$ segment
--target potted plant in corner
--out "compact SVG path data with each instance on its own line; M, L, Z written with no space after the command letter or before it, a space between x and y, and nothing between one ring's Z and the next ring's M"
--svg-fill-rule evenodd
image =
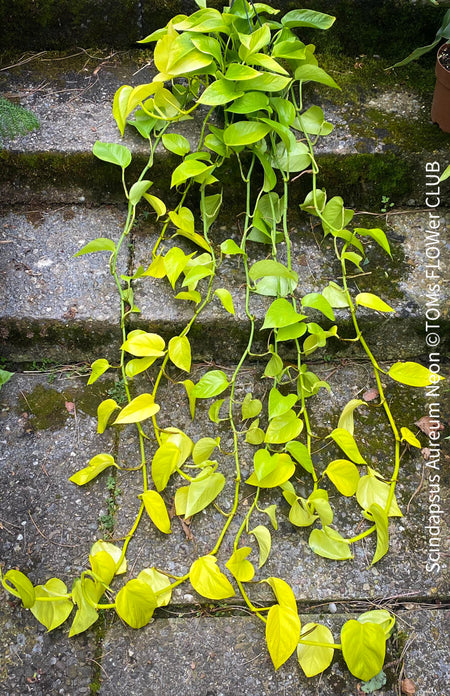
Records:
M436 82L431 111L431 116L433 123L437 123L443 132L450 132L450 21L450 8L445 14L442 23L437 32L434 41L429 45L415 49L410 55L403 60L391 67L399 67L407 64L413 60L417 59L425 53L433 49L445 38L446 43L442 44L438 51L436 63Z

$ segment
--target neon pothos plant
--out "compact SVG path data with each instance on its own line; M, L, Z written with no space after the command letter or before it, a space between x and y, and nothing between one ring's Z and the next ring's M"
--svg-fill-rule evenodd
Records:
M9 570L3 577L3 587L18 598L49 631L64 623L76 608L69 636L85 631L97 620L99 610L115 610L124 622L137 629L148 624L156 608L169 604L173 588L188 582L203 599L226 600L238 589L249 610L265 624L267 646L276 670L297 650L300 666L307 676L317 675L330 665L335 650L340 650L353 676L366 681L382 671L386 642L395 622L386 610L371 611L344 623L338 644L327 627L316 622L301 626L294 593L285 580L275 577L260 579L272 588L276 601L269 607L257 607L248 596L256 570L248 558L252 548L242 539L253 536L259 548L261 569L270 553L272 534L265 524L251 528L254 511L264 512L276 530L276 505L259 507L267 489L277 489L290 506L289 521L296 527L309 529L310 551L337 562L352 559L352 546L365 537L376 536L374 564L389 550L389 518L402 516L395 496L402 442L418 448L420 444L409 428L397 426L384 395L381 373L400 383L421 387L429 385L430 371L416 363L398 362L384 373L362 335L357 316L360 306L383 313L393 311L380 297L367 292L354 295L348 283L348 267L359 268L365 256L364 241L374 241L389 255L389 243L383 231L352 226L353 213L337 195L331 198L317 186L318 167L314 153L315 142L333 130L318 106L303 107L304 84L313 82L337 89L335 81L318 65L314 46L301 41L293 29L330 28L334 17L305 9L293 11L278 20L278 11L265 4L237 0L221 12L207 8L205 0L196 0L200 9L190 16L178 15L142 43L156 42L153 59L158 72L149 84L121 87L114 96L113 113L121 134L130 126L148 141L149 158L138 179L130 186L125 175L133 155L125 145L96 142L93 154L120 167L129 214L119 241L101 237L90 242L76 255L108 251L110 270L120 295L123 339L118 369L102 357L93 363L90 385L108 370L118 370L128 401L122 408L110 397L98 407L98 431L135 423L139 443L142 490L138 514L121 547L104 540L95 541L90 553L90 567L74 581L71 591L56 577L37 587L18 570ZM177 516L192 518L218 499L227 481L212 453L220 450L220 440L207 433L194 444L175 421L160 422L158 398L170 364L187 375L184 382L193 419L197 400L210 400L209 417L212 423L227 422L232 433L235 467L234 500L210 553L197 559L186 573L177 576L155 568L145 568L116 591L113 579L127 571L126 551L143 515L148 515L161 535L171 533L167 491L169 481L177 488L173 499ZM349 312L354 325L355 337L372 364L380 398L377 411L389 421L393 439L392 472L377 472L363 457L354 436L354 411L367 403L352 398L329 436L342 451L341 458L330 461L322 472L317 467L309 403L320 388L330 388L307 367L307 358L339 333L336 323L327 330L307 316L311 308L333 323L335 307ZM218 369L208 370L195 384L188 376L191 370L190 330L206 306L217 296L226 312L234 314L233 296L227 288L212 289L223 256L239 256L246 278L245 308L249 326L248 343L231 376ZM288 223L290 179L309 169L313 188L299 208L320 220L324 235L332 238L342 271L342 283L331 282L320 292L298 296L298 273L293 269ZM137 281L170 284L180 302L193 304L192 317L183 330L167 342L159 334L129 328L130 315L138 312L132 290ZM236 161L247 194L241 239L226 239L217 247L211 243L210 230L222 209L221 166L230 159ZM136 210L151 207L161 229L149 267L138 267L132 276L119 273L118 254L136 222ZM256 329L265 332L268 342L263 376L271 386L267 405L248 392L239 405L236 393L245 361L251 356ZM366 529L350 538L344 537L333 524L334 515L324 483L326 479L345 498L357 498ZM151 191L150 175L156 149L161 146L180 158L171 175L171 186L179 202L172 208ZM69 479L78 486L85 485L111 467L126 470L110 454L99 453ZM219 566L217 555L238 513L244 517L225 565L235 586ZM178 123L203 113L199 141L193 144L177 132ZM261 327L256 327L250 301L255 294L273 298ZM254 446L253 471L244 484L241 475L242 441ZM152 392L139 394L134 382L151 367L156 373ZM308 497L297 493L294 476L297 469L311 482ZM190 241L191 253L164 242L174 232ZM263 245L265 258L250 265L247 249L254 244ZM295 348L296 360L285 364L278 349L286 343ZM251 504L240 510L242 486L253 495ZM187 204L193 191L199 193L199 207ZM286 263L279 261L278 244L285 244ZM218 108L221 112L221 126L211 120Z

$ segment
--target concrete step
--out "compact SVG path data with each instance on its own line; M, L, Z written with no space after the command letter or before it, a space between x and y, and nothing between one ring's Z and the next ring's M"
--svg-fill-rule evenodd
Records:
M74 57L46 54L15 65L7 62L0 73L0 91L33 111L42 123L39 130L5 143L0 156L0 189L3 200L10 203L74 202L86 200L96 203L124 200L118 168L99 161L91 154L94 141L119 142L120 137L112 115L112 99L119 85L149 83L154 75L150 55L137 52L126 54L96 52L92 58L83 51ZM330 195L342 195L347 205L376 212L383 208L383 199L389 199L389 204L423 206L425 198L425 163L438 161L444 170L447 161L448 137L431 123L429 114L434 80L433 74L417 66L403 72L386 74L387 61L364 58L360 60L327 58L324 65L342 87L342 92L325 87L319 91L312 87L308 90L307 102L323 106L326 118L335 125L333 133L318 144L317 153L321 173L320 186L325 182ZM155 183L154 190L170 201L167 166L177 166L179 157L167 154L161 146L157 152L151 178ZM128 126L123 142L133 151L133 161L127 172L127 178L132 184L147 160L146 143ZM176 129L196 145L201 127L197 114L194 120L178 124ZM292 183L292 201L300 201L311 188L310 176L306 174ZM232 161L223 173L224 179L232 181L237 175L236 162ZM227 207L242 209L242 198L234 194L227 202ZM449 188L442 186L441 205L450 205Z
M5 296L0 311L0 354L12 364L52 361L58 364L75 363L105 357L114 363L122 340L119 301L113 279L110 275L105 254L89 254L73 259L74 254L91 239L101 236L118 240L124 220L124 210L112 207L66 206L44 210L25 208L0 216L0 277ZM424 354L427 350L424 337L428 295L425 248L428 213L409 210L373 218L361 217L362 222L384 226L391 241L393 260L386 255L382 262L378 248L368 245L368 263L353 281L354 292L370 291L380 294L396 312L381 317L369 310L360 311L362 329L372 348L387 360ZM220 362L226 345L226 361L238 360L247 342L248 322L245 312L244 270L235 256L224 259L213 286L230 288L235 306L235 316L226 312L216 297L202 312L189 335L195 359ZM135 302L141 313L132 317L129 327L157 331L167 340L181 331L193 315L191 303L176 299L167 279L144 278L134 282ZM319 292L340 274L330 242L321 243L322 233L310 228L307 222L295 219L290 228L293 268L299 275L298 298L310 292ZM140 266L149 267L156 236L154 225L142 219L118 258L120 273L132 273ZM361 357L352 343L330 339L325 351L317 351L316 356L346 358ZM443 355L448 334L448 288L442 282L438 299ZM235 220L218 223L212 236L216 253L220 253L219 244L227 238L239 239ZM250 307L259 328L272 299L252 294ZM441 211L440 249L442 269L449 263L445 211ZM346 310L335 310L340 337L353 337L354 332ZM199 251L192 243L181 238L167 239L161 249L167 250L176 244L189 253ZM261 244L249 244L249 263L265 258L265 250ZM268 334L256 331L254 352L264 352ZM312 310L311 318L323 323L324 318ZM280 261L285 257L285 243L280 245ZM202 281L198 288L204 293L207 281Z
M117 48L128 48L141 38L162 26L178 13L190 14L199 8L192 0L127 0L117 4L111 0L77 0L73 3L66 0L48 0L37 5L33 0L17 0L13 3L1 2L0 7L0 39L3 50L15 49L20 51L49 49L64 50L68 47L111 46ZM448 7L448 0L439 0L440 8L433 7L424 1L404 0L394 3L384 0L374 3L363 0L309 0L306 7L333 14L338 19L328 38L310 30L307 34L311 41L324 41L337 53L357 54L364 53L376 53L398 59L410 52L412 47L432 43L443 14L442 7ZM289 0L274 0L271 4L284 12L302 6ZM226 0L208 0L208 6L220 9L229 4Z
M226 603L204 602L188 585L175 591L172 605L157 612L152 623L141 631L133 631L108 615L82 636L69 641L65 626L49 634L15 601L3 595L0 622L0 682L4 696L17 696L30 687L37 696L75 696L93 693L136 696L141 693L195 696L243 694L269 696L282 693L323 694L354 693L358 685L337 656L322 678L304 679L294 657L275 674L264 644L264 626L248 616L237 598ZM97 436L95 413L98 402L109 395L118 398L117 387L109 377L87 388L83 379L64 371L51 374L16 374L0 391L0 484L4 494L0 530L2 570L17 566L36 583L59 576L69 585L87 562L91 542L110 533L117 543L128 530L136 508L140 472L122 473L107 487L108 471L80 490L67 479L99 451L114 453L118 462L134 466L134 426ZM445 696L447 614L440 607L449 598L445 572L427 572L429 496L430 492L429 471L418 449L403 455L397 497L405 518L391 521L391 552L374 567L368 567L373 541L358 547L354 561L338 563L312 556L306 544L307 531L290 526L284 503L275 491L265 491L260 507L278 502L278 532L272 530L273 546L268 561L255 579L272 575L284 577L294 589L303 624L316 620L328 624L337 639L342 623L355 613L376 607L393 609L397 618L397 637L389 642L386 668L387 684L378 693L382 696L393 696L400 668L405 659L403 676L414 680L418 692L432 696ZM192 521L190 541L175 519L171 536L162 536L146 519L128 550L129 580L146 565L156 565L178 574L214 543L210 523L221 526L224 520L216 510L209 509ZM332 413L328 394L318 396L311 427L322 437L334 426L343 404L373 384L366 366L351 364L333 372L327 363L316 370L332 384ZM195 440L201 435L222 436L222 453L217 452L220 470L232 479L234 470L228 438L220 427L208 422L207 404L199 404L197 421L191 423L182 385L162 387L160 425L178 425ZM362 439L361 450L373 466L389 476L388 429L372 406L368 418L362 408L355 417L356 436ZM414 429L413 422L428 411L422 391L392 385L386 392L398 423ZM254 371L243 372L238 399L248 390L261 397L267 389ZM271 602L270 593L254 582L248 586L254 601ZM325 451L321 442L316 457L324 463L338 454L331 445ZM247 476L252 447L242 444L243 476ZM232 496L227 486L218 502L226 511ZM230 549L231 538L226 537L218 562L222 565ZM345 522L337 515L337 525L358 524L349 509ZM443 501L448 493L443 475L440 490ZM254 522L267 524L266 515L256 514ZM295 485L301 488L305 481L299 470ZM149 459L156 444L148 441ZM252 492L244 485L243 498ZM442 542L447 536L443 519Z

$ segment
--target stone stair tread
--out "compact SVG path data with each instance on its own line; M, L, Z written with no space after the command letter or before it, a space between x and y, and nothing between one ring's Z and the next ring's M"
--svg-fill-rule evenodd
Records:
M0 275L4 291L4 301L0 310L0 340L2 355L15 363L46 359L62 362L92 361L99 357L113 358L121 342L119 298L107 265L107 254L101 253L72 257L87 242L97 237L119 238L124 218L123 209L111 207L66 206L39 210L20 209L0 216ZM424 241L429 213L411 210L388 215L387 232L391 239L393 260L373 246L368 251L369 262L356 280L358 291L377 292L396 312L380 317L370 310L360 310L362 326L374 349L382 347L385 358L422 354L425 349L423 334L427 301L427 281L424 269ZM235 316L226 313L216 297L199 317L190 334L194 356L198 359L216 360L226 344L228 359L237 359L247 340L248 322L245 312L244 270L237 256L225 258L213 287L228 287L233 295ZM141 313L132 316L130 326L160 332L166 340L181 330L192 316L192 302L176 300L167 280L144 278L134 282L135 302ZM334 259L334 253L327 241L319 247L322 231L313 232L297 219L290 229L293 268L299 275L298 298L309 292L321 292L330 280L339 278L340 270ZM120 273L149 266L156 237L153 225L142 220L130 238L131 246L123 245L119 262ZM220 242L229 237L239 240L237 227L232 219L229 224L218 224L213 236L216 252ZM250 308L260 327L266 311L273 299L252 294ZM353 330L346 312L340 310L335 312L340 335L353 337ZM352 356L353 344L331 339L327 350L346 356ZM164 242L162 250L176 244L189 253L203 251L182 237ZM448 324L447 289L442 285L440 301L443 329ZM265 246L253 243L249 248L250 264L265 257ZM445 268L447 255L445 217L441 221L441 265ZM263 350L267 336L256 333L256 345ZM365 225L384 224L384 218L369 218ZM280 260L285 262L285 243L280 245ZM324 317L308 310L312 319L322 321ZM198 288L205 294L206 280Z
M122 142L112 115L112 99L117 88L123 84L135 85L151 81L155 71L150 62L146 63L141 54L135 52L118 57L114 54L100 63L92 61L87 68L85 57L58 61L56 78L51 58L32 62L0 72L0 90L19 98L22 104L33 111L41 121L41 129L4 143L3 164L0 185L11 200L22 200L39 193L59 200L63 197L73 201L82 195L94 199L100 195L104 198L119 192L120 184L117 168L96 162L93 169L92 147L96 140L125 143L141 163L146 160L146 143L128 127ZM310 89L308 98L324 108L325 115L335 126L334 132L317 145L316 152L323 164L325 178L334 176L333 183L341 182L339 193L363 196L356 185L359 176L368 180L368 186L398 198L395 202L417 197L423 188L416 176L418 163L425 163L432 154L433 159L443 158L447 148L447 138L429 121L428 108L410 86L399 85L397 76L390 86L385 84L382 64L366 77L369 87L359 87L360 78L353 61L330 69L335 79L345 78L343 97L331 88ZM196 114L194 120L177 124L176 129L194 144L198 141L201 125ZM155 162L157 187L167 191L168 182L160 186L163 176L162 163L168 159L162 145L158 150ZM372 172L367 165L373 155L377 161L384 156L391 165L374 164ZM399 168L396 177L392 171L396 161ZM364 122L373 125L364 132ZM417 124L416 133L412 134L412 124ZM376 113L380 122L376 127ZM379 180L382 175L385 185Z

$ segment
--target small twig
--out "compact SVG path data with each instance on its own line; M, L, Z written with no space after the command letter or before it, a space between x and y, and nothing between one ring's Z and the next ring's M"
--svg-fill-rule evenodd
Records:
M34 526L43 539L57 546L69 548L77 548L77 545L72 545L60 543L54 541L45 536L36 523L33 518L30 511L28 510L28 514Z

